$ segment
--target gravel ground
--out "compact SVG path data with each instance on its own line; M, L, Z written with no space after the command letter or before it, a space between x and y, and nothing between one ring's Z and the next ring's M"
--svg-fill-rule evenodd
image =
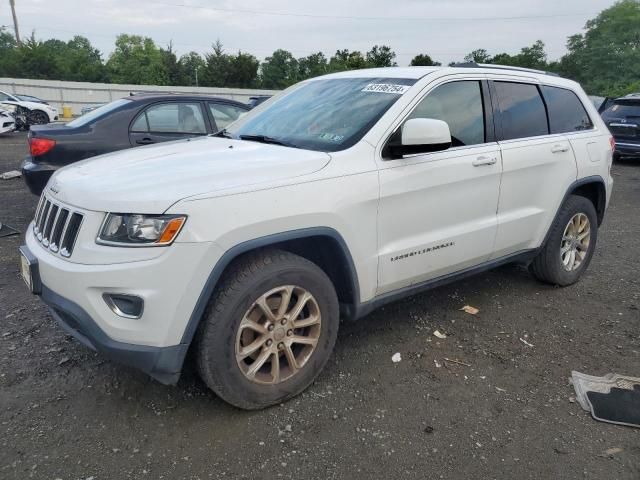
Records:
M510 265L388 306L357 322L342 325L334 355L314 385L296 399L265 411L249 413L232 408L215 397L189 368L176 388L163 386L135 371L114 364L86 349L61 331L38 298L30 295L19 276L17 250L22 237L0 238L0 479L248 478L433 479L499 478L504 479L640 479L640 430L596 422L574 402L568 378L572 369L598 375L613 372L640 376L640 282L638 275L640 260L640 163L616 163L613 200L600 233L599 244L588 273L577 285L562 289L539 284L523 269ZM23 231L33 214L37 199L27 192L21 179L0 181L0 220ZM23 133L0 137L0 172L15 168L26 149ZM459 310L467 303L481 309L475 317ZM432 335L436 328L448 335L444 340ZM403 358L398 364L390 359L397 351ZM467 364L448 363L446 358Z

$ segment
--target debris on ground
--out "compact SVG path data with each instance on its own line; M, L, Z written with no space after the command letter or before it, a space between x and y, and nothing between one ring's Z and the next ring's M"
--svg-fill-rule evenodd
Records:
M447 335L443 333L442 334L439 330L435 330L433 333L434 336L440 339L444 339L447 338Z
M13 171L8 171L1 174L0 175L0 179L5 180L22 177L21 176L21 172L17 170L11 170Z
M624 451L622 448L617 447L613 447L608 449L604 451L605 456L612 456L621 452Z
M20 232L16 229L0 222L0 237L5 237L13 235L18 235Z
M392 362L394 363L398 363L402 360L401 356L402 355L398 352L391 357Z
M437 368L441 368L442 366L442 365L438 360L434 359L434 363L436 367Z
M444 360L445 362L452 363L464 366L471 367L471 365L467 363L460 361L456 359L450 359L445 357Z
M570 380L574 387L577 401L585 411L590 412L593 418L604 422L640 428L640 378L633 377L610 373L601 377L589 375L573 371Z
M477 315L475 314L479 313L479 309L469 305L465 305L465 306L460 309L460 310L472 315Z
M522 338L519 338L519 339L521 342L529 347L533 347L535 346L526 340Z

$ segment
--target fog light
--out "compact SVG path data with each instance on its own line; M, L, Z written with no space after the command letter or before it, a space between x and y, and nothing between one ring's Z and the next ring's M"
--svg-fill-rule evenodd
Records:
M136 319L140 318L142 316L144 305L144 300L141 298L133 295L119 294L108 294L103 294L103 298L111 310L117 315L125 318Z

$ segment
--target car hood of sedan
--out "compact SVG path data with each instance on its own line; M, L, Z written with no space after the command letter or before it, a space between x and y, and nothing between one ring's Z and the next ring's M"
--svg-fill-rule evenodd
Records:
M329 163L330 157L327 153L285 147L276 145L214 137L199 138L125 150L100 156L70 165L57 171L47 185L46 192L65 203L89 210L128 213L161 213L178 201L194 195L210 193L228 194L267 187L318 171Z

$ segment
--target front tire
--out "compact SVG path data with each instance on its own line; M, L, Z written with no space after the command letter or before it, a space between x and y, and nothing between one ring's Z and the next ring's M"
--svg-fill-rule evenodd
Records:
M44 111L36 110L31 113L29 123L32 125L39 125L46 124L50 123L49 118L49 117Z
M197 362L202 379L221 398L234 406L245 409L259 409L280 403L299 394L310 385L326 364L334 347L339 323L338 299L332 282L317 265L299 256L280 250L263 250L245 255L231 266L213 295L203 317L197 336Z
M597 214L593 203L587 198L575 195L571 195L562 206L552 226L545 244L530 266L530 270L535 277L543 282L563 286L571 285L576 282L588 267L595 249L598 231L597 222Z

